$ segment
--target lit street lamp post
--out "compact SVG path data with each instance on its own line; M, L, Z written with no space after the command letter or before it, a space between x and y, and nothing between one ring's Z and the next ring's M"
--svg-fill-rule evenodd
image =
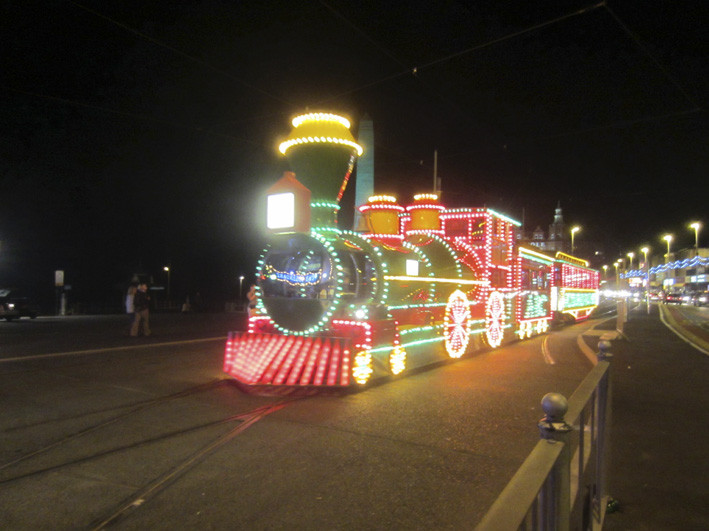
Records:
M239 302L239 306L243 306L243 293L242 288L244 277L242 274L240 277L239 275L239 294L238 298Z
M163 269L167 274L167 299L169 303L171 296L171 279L170 277L171 271L169 266L165 266Z
M571 229L571 255L574 255L575 249L575 244L574 246L575 238L575 233L581 230L580 226L576 226Z
M644 256L644 259L646 270L645 288L646 292L646 308L649 315L650 309L649 303L650 301L649 287L650 289L649 280L649 274L650 266L648 261L648 257L649 247L646 246L640 249Z
M604 273L604 279L608 278L607 277L607 275L608 265L603 264L605 265L602 266Z
M672 239L673 241L673 236L670 234L665 234L662 239L666 241L667 245L667 251L665 263L669 261L670 251L670 246Z
M694 229L695 235L695 255L699 257L698 247L699 249L698 240L698 236L699 230L701 227L701 223L697 222L694 222L689 225L690 228Z
M633 263L633 259L635 255L634 252L633 252L626 253L630 260L629 266L629 270L632 270Z

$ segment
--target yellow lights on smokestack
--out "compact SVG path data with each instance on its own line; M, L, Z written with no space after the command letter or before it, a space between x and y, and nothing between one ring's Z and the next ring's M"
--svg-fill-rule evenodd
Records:
M310 113L295 117L292 121L293 129L287 139L279 145L279 150L283 155L290 148L296 145L312 143L326 143L343 145L355 150L358 156L363 153L363 149L355 140L349 130L350 122L344 117L328 113Z

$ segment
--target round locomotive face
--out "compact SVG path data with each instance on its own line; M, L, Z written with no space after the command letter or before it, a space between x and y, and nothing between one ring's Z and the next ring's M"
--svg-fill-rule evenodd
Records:
M258 280L265 308L269 316L277 325L292 331L310 331L322 327L340 306L346 301L371 297L373 272L374 266L362 254L350 251L342 241L322 241L306 234L290 234L278 237L266 252Z

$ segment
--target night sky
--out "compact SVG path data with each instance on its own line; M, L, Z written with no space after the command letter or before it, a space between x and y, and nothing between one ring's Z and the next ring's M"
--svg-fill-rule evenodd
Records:
M289 132L291 117L307 109L343 112L356 124L366 112L375 122L375 190L398 194L404 203L416 192L431 189L434 149L446 205L491 207L522 221L528 230L551 224L554 206L560 201L566 222L583 226L576 243L584 252L602 251L607 263L644 244L664 253L663 233L673 232L677 249L695 244L689 221L709 221L709 123L706 109L709 90L709 4L704 1L512 2L416 1L397 3L339 0L302 2L258 1L137 2L8 0L1 5L3 52L0 67L0 242L0 285L20 285L51 294L54 270L63 269L77 299L112 297L137 271L153 275L156 283L166 283L163 266L171 264L173 294L200 291L213 298L235 296L239 274L252 275L264 235L259 215L263 192L288 168L275 146ZM709 240L709 226L700 235L704 246Z

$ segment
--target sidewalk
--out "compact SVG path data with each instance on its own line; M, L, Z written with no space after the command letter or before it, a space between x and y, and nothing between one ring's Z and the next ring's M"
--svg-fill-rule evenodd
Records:
M604 530L709 530L709 394L706 387L709 382L709 357L684 342L661 322L656 304L648 315L643 304L630 313L623 332L627 338L612 341L612 359L613 412L609 494L620 502L619 511L607 515ZM597 328L615 328L615 319ZM598 337L593 337L592 341L597 344Z

